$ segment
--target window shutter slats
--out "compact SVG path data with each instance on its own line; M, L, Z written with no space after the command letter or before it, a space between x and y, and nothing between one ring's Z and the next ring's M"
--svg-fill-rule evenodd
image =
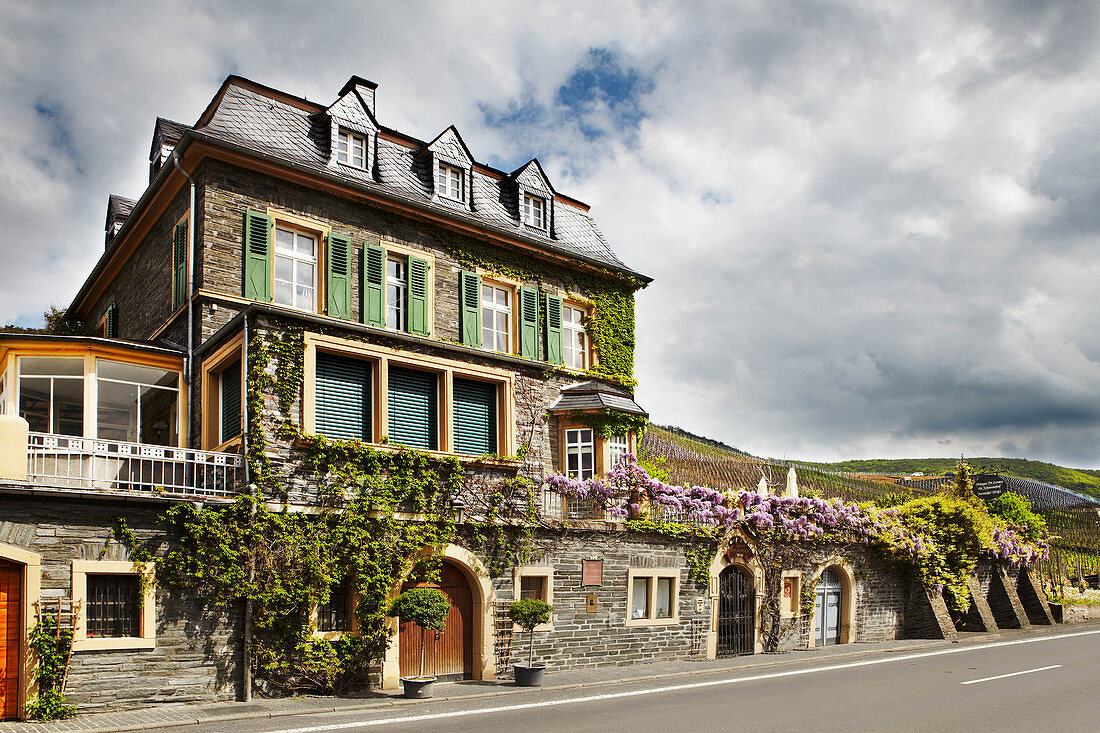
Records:
M111 304L106 310L105 323L105 336L108 338L118 338L117 307L115 304Z
M385 305L384 294L385 272L385 251L376 243L368 242L364 247L362 274L362 307L361 316L362 322L368 325L381 328L385 328Z
M187 277L186 268L188 232L188 220L178 222L174 230L173 243L173 310L179 310L186 302L186 287Z
M460 328L461 342L467 346L481 347L481 277L477 273L468 271L460 271Z
M527 287L521 287L519 291L520 323L520 355L525 358L532 359L538 359L538 319L539 315L538 300L538 294L535 289Z
M408 328L410 333L425 337L429 335L428 316L429 262L424 259L410 256L408 260Z
M563 356L562 297L546 292L544 302L546 330L546 361L556 364L564 364Z
M390 366L388 372L388 442L426 450L436 450L438 446L437 397L438 379L436 374L394 366Z
M326 269L327 275L327 312L330 317L345 319L350 318L350 294L351 288L350 243L347 238L335 235L329 235L328 241Z
M243 294L245 298L265 302L271 301L271 241L272 219L264 213L248 209L245 215L245 231L243 281Z
M241 362L237 361L222 371L220 376L221 400L221 434L219 442L223 443L236 437L241 434L242 415L241 410Z
M458 452L479 455L497 452L497 387L493 384L457 378L453 382L454 450Z
M317 433L333 438L361 440L370 442L372 438L372 406L371 365L367 361L318 352L316 362L315 424Z

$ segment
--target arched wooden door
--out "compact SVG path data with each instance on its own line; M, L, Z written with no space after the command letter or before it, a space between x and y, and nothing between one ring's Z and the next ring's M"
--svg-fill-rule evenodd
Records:
M752 575L743 567L731 565L725 568L719 576L717 657L724 657L755 653L755 589Z
M18 702L20 659L22 592L22 566L0 560L0 719L12 719L18 715Z
M448 595L453 606L447 618L444 632L427 631L425 645L425 674L446 680L469 679L473 677L473 607L471 587L466 577L458 567L445 561L440 569L440 583L406 583L402 590L413 587L438 587ZM419 670L421 639L421 630L415 623L405 622L400 625L399 636L400 668L402 677L416 676Z
M837 644L840 640L840 621L843 602L843 589L839 571L834 567L829 567L822 574L818 582L815 603L814 615L815 623L815 645L821 646Z

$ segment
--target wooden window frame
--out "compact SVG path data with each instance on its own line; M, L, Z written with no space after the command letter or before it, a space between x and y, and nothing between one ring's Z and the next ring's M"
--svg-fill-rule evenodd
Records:
M567 446L567 430L584 429L588 427L575 416L560 415L558 419L558 468L561 473L568 475ZM610 441L597 435L593 430L594 452L594 475L598 477L607 473L613 466L610 455ZM632 431L627 434L628 452L637 456L637 433Z
M519 601L521 597L521 582L524 577L539 577L544 579L546 596L543 600L551 605L554 605L554 567L547 565L542 566L516 566L513 571L513 601ZM535 631L552 631L554 627L554 618L552 613L550 619L547 623L536 626Z
M200 385L202 404L200 424L202 450L223 451L232 446L242 444L245 427L244 417L247 400L247 377L244 373L244 336L243 331L202 361ZM235 359L240 359L242 371L241 384L241 418L242 434L227 441L221 442L221 373L227 365L231 365Z
M318 350L343 356L373 361L377 379L372 380L372 435L377 437L374 446L385 446L380 441L383 436L388 437L388 373L390 365L435 373L439 379L437 393L437 450L427 452L437 455L456 455L453 448L454 438L453 379L457 377L496 384L498 391L497 424L498 455L512 455L515 451L515 374L502 369L409 352L330 335L307 332L304 336L304 387L301 411L301 422L304 433L316 433L316 355Z
M326 256L328 241L332 231L331 226L322 222L268 206L265 212L271 219L272 223L270 242L270 265L268 274L270 286L270 304L296 312L323 314L328 297L327 286L327 261ZM314 301L312 309L304 309L275 302L276 281L275 276L275 261L277 256L276 231L279 227L312 236L316 239L316 257L314 277ZM351 255L351 246L349 241L349 258Z
M548 197L539 195L526 190L520 190L520 220L524 225L543 232L548 231ZM539 202L539 222L533 221L534 202Z
M367 135L355 131L341 125L338 129L336 139L337 146L336 151L336 162L341 165L345 165L356 170L368 170L369 164L369 154L370 150L369 139ZM354 140L362 141L363 161L362 165L357 165L353 162L352 149L352 144ZM347 160L340 160L339 144L341 135L346 135L348 139L348 145Z
M485 311L486 307L483 292L479 292L482 327L482 349L486 351L515 355L519 350L519 330L518 283L509 279L495 276L487 276L481 272L481 288L488 286L502 290L507 291L509 300L508 325L509 330L508 339L508 351L498 351L485 345ZM496 308L491 307L496 312L502 312Z
M397 259L402 257L406 262L406 290L407 298L410 291L410 272L408 264L408 258L413 257L424 260L428 263L427 286L427 301L426 305L428 338L434 338L435 332L434 327L435 305L434 299L435 285L435 257L433 253L418 250L387 240L379 240L377 246L383 250L383 310L388 310L387 289L388 273L386 269L386 261L391 258ZM405 329L397 332L413 335L408 329L408 306L405 315Z
M467 172L465 168L441 159L436 161L437 180L442 179L441 183L437 184L437 188L440 198L459 203L465 204L467 200ZM449 175L453 170L459 174L459 193L457 197L452 195Z
M80 612L77 617L72 646L73 651L112 650L150 650L156 648L155 562L81 560L71 560L71 597L75 607L79 604ZM124 575L143 576L141 606L139 613L139 635L130 637L87 637L87 579L88 575Z
M629 568L627 575L627 598L625 626L629 627L648 626L660 626L675 625L680 623L679 600L681 585L679 568L665 567L658 568ZM631 618L633 606L634 580L647 577L650 581L648 585L648 616L644 618ZM671 578L671 616L666 618L656 618L658 580L662 578Z
M582 312L582 320L579 331L583 334L584 340L582 349L585 366L579 368L566 364L565 369L575 372L583 372L595 365L594 352L592 345L592 340L588 334L585 322L591 317L592 306L563 295L562 300L563 313L562 321L563 360L565 356L565 346L567 339L567 333L571 330L575 331L577 329L568 329L565 317L565 308L573 309Z

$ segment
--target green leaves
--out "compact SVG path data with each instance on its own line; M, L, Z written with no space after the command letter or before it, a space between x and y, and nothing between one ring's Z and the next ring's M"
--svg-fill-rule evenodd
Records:
M403 622L413 622L423 629L439 631L443 631L452 604L448 596L438 588L416 587L403 592L391 603L387 611L387 616L398 617Z
M507 613L509 619L526 631L531 631L537 626L548 622L553 611L553 606L539 599L531 598L525 598L511 604Z

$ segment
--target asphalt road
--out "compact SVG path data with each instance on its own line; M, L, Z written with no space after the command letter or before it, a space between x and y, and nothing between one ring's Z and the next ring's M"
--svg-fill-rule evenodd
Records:
M236 733L327 733L331 731L476 731L480 733L542 731L661 733L672 731L947 731L1036 731L1040 733L1100 730L1100 630L1076 631L1071 630L1004 641L951 646L928 651L876 652L865 656L656 680L468 700L437 701L391 709L243 721L186 728L190 731L232 731Z

